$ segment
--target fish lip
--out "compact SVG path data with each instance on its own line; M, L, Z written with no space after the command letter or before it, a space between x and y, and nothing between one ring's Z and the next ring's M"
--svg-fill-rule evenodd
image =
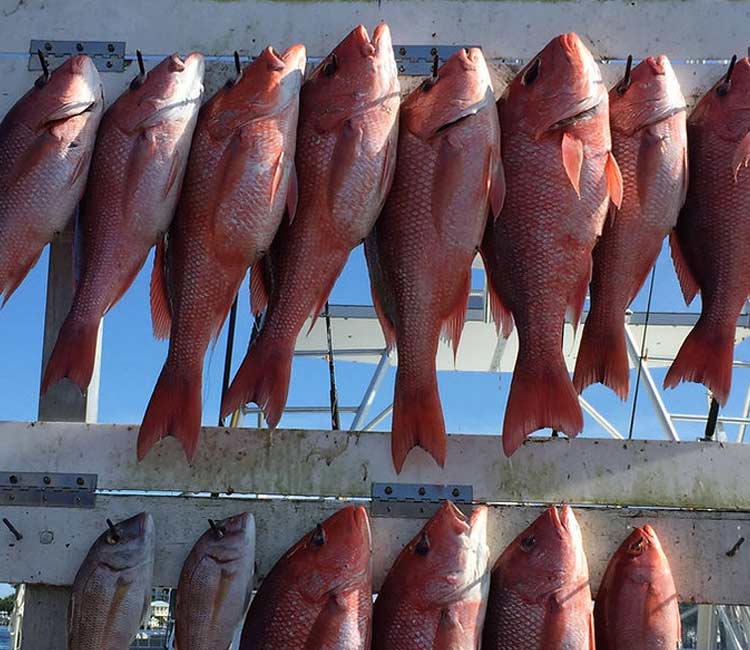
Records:
M658 55L655 59L653 56L646 57L646 62L649 66L655 75L665 75L667 70L667 66L670 66L669 61L666 56L662 55Z
M307 63L306 48L303 44L294 44L286 49L281 55L281 59L285 65L304 72Z
M354 517L360 531L366 539L368 548L372 551L372 535L370 523L367 511L363 506L356 506L354 509Z
M391 47L392 39L390 28L388 24L383 22L377 24L373 32L372 41L370 41L380 49L386 46Z
M80 75L83 79L84 84L89 93L89 97L81 101L86 103L93 104L103 98L102 82L98 71L93 61L86 55L78 55L70 59L74 73Z

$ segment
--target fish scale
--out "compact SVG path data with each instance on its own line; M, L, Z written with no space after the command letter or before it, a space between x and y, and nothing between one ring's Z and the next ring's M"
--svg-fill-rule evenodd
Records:
M196 451L200 429L203 362L210 340L217 336L246 273L269 250L287 205L293 206L297 192L294 167L295 140L299 103L299 90L305 63L305 48L297 44L278 57L270 46L247 68L236 83L219 91L201 110L190 156L184 188L170 232L162 265L157 258L152 286L152 310L156 332L170 337L169 353L148 406L139 435L138 455L141 459L157 441L168 434L177 437L191 461Z
M485 227L492 188L500 196L503 181L500 160L500 130L489 74L481 50L459 50L429 79L411 93L402 106L398 155L393 186L380 216L365 246L374 302L388 347L397 346L398 358L392 428L392 455L395 468L400 471L408 453L415 445L425 448L441 466L445 463L446 443L444 419L438 391L435 361L441 328L456 350L463 326L470 285L470 269Z
M71 218L84 191L98 126L102 116L104 103L100 78L92 61L87 56L74 56L56 69L45 83L41 81L13 106L0 124L0 292L4 305L38 259L45 245L64 229Z
M375 30L371 41L364 26L356 27L318 67L302 87L296 158L300 201L292 224L285 220L280 227L267 260L257 267L251 282L253 309L256 313L266 310L263 327L250 348L223 401L222 412L225 416L249 401L256 402L263 410L268 424L274 428L280 420L288 394L292 357L297 337L309 315L317 318L348 258L350 251L366 237L381 209L392 180L395 165L399 84L388 26L382 22Z
M661 250L664 238L675 225L687 188L687 143L685 101L668 59L662 56L656 59L649 57L633 69L626 89L619 82L610 92L610 119L614 152L623 176L623 202L620 209L611 209L601 237L593 252L593 272L591 286L591 307L584 329L575 368L574 383L579 393L592 382L601 382L613 389L623 400L627 397L629 386L629 366L624 327L625 311L643 285Z
M43 394L56 382L67 377L83 391L87 389L93 372L99 323L102 317L126 292L145 262L149 252L169 228L179 195L201 98L204 63L202 55L194 52L183 61L175 55L168 57L144 77L139 76L105 113L97 137L88 184L81 203L78 230L82 243L78 269L79 278L71 307L61 328L45 371L41 389Z
M717 92L724 82L720 81L701 99L687 121L690 179L686 202L670 240L672 254L686 303L690 304L699 290L701 294L701 315L681 347L664 380L664 387L674 387L682 381L702 382L713 394L719 404L725 404L730 394L736 323L750 290L750 268L746 253L750 246L750 174L746 168L750 155L750 61L746 56L734 66L730 87L724 95Z

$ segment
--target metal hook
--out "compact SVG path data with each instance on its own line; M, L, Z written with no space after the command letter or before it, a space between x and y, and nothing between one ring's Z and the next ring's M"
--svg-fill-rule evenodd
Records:
M725 96L731 88L731 78L735 66L737 61L737 54L733 55L729 65L729 67L722 83L718 86L716 91L719 96Z
M437 79L438 74L439 60L439 55L436 50L433 56L432 69L432 76L433 80Z
M111 520L108 518L105 520L108 526L111 543L116 543L120 541L120 537L117 531L116 527Z
M23 539L23 535L19 532L7 518L3 518L2 520L5 525L14 536L18 542Z
M141 51L137 49L136 51L136 55L139 68L139 73L141 76L145 76L146 72L144 63L142 53Z
M326 541L326 535L322 526L319 522L313 535L312 540L315 545L320 546L324 545Z
M629 87L631 83L631 74L633 59L633 55L628 55L627 59L626 66L625 74L623 80L617 89L618 94L622 95Z
M208 519L209 525L214 534L218 539L222 539L225 534L225 528L219 525L212 519Z
M37 49L37 55L39 59L42 69L43 73L42 77L45 84L49 80L50 76L49 67L47 60L44 53L41 49Z
M242 67L239 53L236 49L234 52L234 61L237 75L239 76L240 75L242 71Z

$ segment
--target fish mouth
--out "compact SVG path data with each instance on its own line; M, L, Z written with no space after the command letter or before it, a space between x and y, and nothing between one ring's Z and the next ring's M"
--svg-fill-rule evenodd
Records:
M656 59L652 56L647 57L646 62L651 69L655 75L665 75L667 70L667 66L670 66L668 59L663 55L659 55Z
M392 48L392 41L390 28L387 23L381 21L375 28L373 33L372 42L380 52L386 51Z
M306 54L306 47L302 44L296 44L287 48L279 58L284 65L304 72L307 63ZM276 56L276 52L271 48L273 56Z
M352 31L351 36L357 45L361 55L364 57L373 57L377 51L375 46L370 39L369 34L365 26L360 24Z
M85 55L79 55L71 58L71 69L73 73L82 77L83 84L89 96L81 99L79 103L84 104L93 104L102 98L102 87L101 78L95 65L91 59Z

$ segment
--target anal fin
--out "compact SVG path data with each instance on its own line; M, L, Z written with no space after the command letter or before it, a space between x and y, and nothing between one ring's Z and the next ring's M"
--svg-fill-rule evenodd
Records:
M669 238L671 254L680 285L686 304L690 305L699 291L699 286L688 264L680 245L679 238L677 231L673 230L670 234Z
M156 246L150 285L150 301L153 332L156 339L167 339L170 333L172 316L167 286L166 251L166 245L163 238Z

